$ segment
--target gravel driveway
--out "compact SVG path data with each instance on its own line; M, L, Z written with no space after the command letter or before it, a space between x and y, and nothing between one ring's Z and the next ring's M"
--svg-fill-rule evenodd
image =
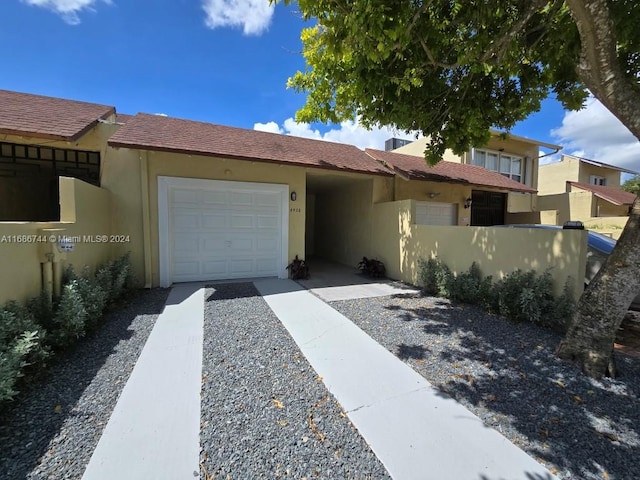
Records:
M500 432L563 479L585 480L590 479L627 480L640 478L640 358L617 355L618 379L593 380L558 360L553 353L562 337L530 324L513 324L501 318L489 315L474 307L453 305L447 300L428 297L412 296L407 298L390 297L332 302L332 306L349 318L372 337L408 364L433 384L459 401L477 415L488 425Z
M450 395L564 479L595 479L624 480L640 478L640 402L640 357L617 356L620 379L594 381L557 360L552 354L561 337L529 324L513 324L472 307L453 305L445 300L415 295L331 302L334 307L430 381ZM354 427L251 283L234 283L206 289L205 308L201 427L201 478L388 479L387 472ZM166 299L167 290L144 291L123 310L111 314L104 326L63 357L12 404L4 404L0 416L0 471L6 479L79 479Z
M388 479L388 473L346 417L340 407L301 353L286 330L251 283L217 285L205 294L205 307L201 446L201 459L204 479L217 478L247 479L251 478L340 479Z
M166 300L169 290L143 290L125 306L108 314L100 328L82 340L66 354L59 354L50 368L39 378L26 388L14 402L0 405L0 477L4 480L43 479L80 479L84 471L123 388Z

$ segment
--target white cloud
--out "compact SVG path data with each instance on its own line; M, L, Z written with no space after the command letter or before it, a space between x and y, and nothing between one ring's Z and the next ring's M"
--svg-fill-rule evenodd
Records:
M259 35L268 29L274 12L275 4L270 4L269 0L202 0L202 6L206 14L205 24L212 29L220 27L242 27L244 35Z
M384 146L385 140L394 137L413 139L415 137L411 134L400 133L390 127L375 128L368 130L355 121L347 121L341 122L339 128L333 128L322 134L318 129L313 129L309 124L296 122L293 118L288 118L283 122L282 127L273 121L265 123L258 123L254 124L254 130L276 133L354 145L362 149L369 148L384 150Z
M63 20L72 25L80 24L80 20L78 13L84 10L92 10L94 5L99 2L107 3L107 4L111 3L111 0L22 0L25 4L49 9L62 16Z
M562 152L586 158L637 171L640 171L640 143L617 118L612 115L599 101L591 97L583 110L566 112L561 126L551 131L551 135L564 147Z

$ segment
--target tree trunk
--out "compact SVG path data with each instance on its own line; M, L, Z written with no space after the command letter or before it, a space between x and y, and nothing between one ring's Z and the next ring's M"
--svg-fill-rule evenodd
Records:
M567 333L556 352L558 356L577 365L586 373L595 378L613 374L610 368L613 345L617 331L632 301L640 292L640 197L636 197L629 220L614 250L581 297Z
M613 25L609 13L607 0L566 0L573 18L577 26L581 42L581 54L577 72L581 80L595 97L615 116L623 123L636 138L640 140L640 89L638 89L638 79L626 75L618 62L616 40Z
M557 352L558 356L575 364L592 377L599 378L607 374L613 375L612 362L613 345L617 331L632 301L640 292L640 199L636 197L630 217L614 250L581 297L567 333ZM581 58L577 69L579 76L595 97L600 101L640 140L640 92L633 80L625 76L619 64L616 52L616 42L606 0L566 0L577 26L581 41Z

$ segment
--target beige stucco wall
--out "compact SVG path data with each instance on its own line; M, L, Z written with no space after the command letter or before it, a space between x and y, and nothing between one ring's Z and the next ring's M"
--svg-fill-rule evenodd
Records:
M102 185L113 194L113 224L114 232L131 234L130 246L135 273L149 286L159 286L158 180L158 176L165 176L230 181L284 184L297 193L297 200L289 203L289 261L296 255L303 259L305 255L306 169L302 167L191 155L120 148L110 148L103 173Z
M620 187L620 171L605 167L601 167L581 162L579 158L568 155L562 155L560 161L540 166L540 174L538 186L539 195L559 194L567 191L566 181L582 182L580 183L591 184L590 176L594 175L606 178L606 186Z
M577 230L561 231L483 227L459 227L421 226L413 224L414 201L401 201L375 205L373 212L373 225L381 230L381 234L373 238L373 252L386 264L388 276L414 284L417 284L418 260L424 258L437 257L457 273L465 272L473 262L477 262L484 275L492 275L495 280L517 269L543 271L550 267L555 283L556 293L560 293L568 276L574 278L577 294L581 292L586 262L586 232Z
M595 197L591 192L583 191L573 191L568 194L569 198L570 214L570 220L579 220L596 216L595 203Z
M590 176L594 175L606 178L606 186L611 187L620 187L620 171L613 169L587 164L583 162L580 166L578 181L582 183L591 184Z
M507 213L522 213L536 211L537 209L537 195L524 192L509 192L507 196Z
M471 220L470 215L470 210L464 208L465 199L471 197L472 187L468 185L449 183L412 180L406 181L399 178L396 182L396 200L412 200L432 202L453 203L457 204L458 218L458 225L469 225Z
M566 181L577 181L579 176L579 161L573 157L562 155L561 161L542 165L539 167L538 196L565 193L567 190Z
M426 138L421 138L408 144L393 150L395 153L399 153L409 155L424 157L424 153L426 148L428 139ZM446 149L443 155L442 160L456 163L462 163L463 157L454 153L451 149Z
M569 193L558 193L560 194L538 195L538 207L541 212L546 211L554 212L553 214L547 213L543 218L541 214L541 224L542 223L556 225L563 225L566 221L571 220L570 215L571 214Z
M61 177L59 181L63 222L0 222L0 255L2 259L2 274L0 274L0 304L10 300L24 301L29 298L38 295L42 287L42 263L47 261L45 254L49 252L53 253L60 266L71 264L79 272L86 264L92 271L97 266L106 262L112 258L112 245L110 218L110 196L107 191L72 178ZM49 239L49 235L76 237L74 250L68 253L60 254ZM96 235L107 235L107 242L94 242ZM43 236L32 242L22 241L28 236Z

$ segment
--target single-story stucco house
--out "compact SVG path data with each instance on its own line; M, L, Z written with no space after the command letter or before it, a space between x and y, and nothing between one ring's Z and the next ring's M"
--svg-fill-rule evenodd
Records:
M0 190L3 200L0 212L0 236L61 232L74 238L75 248L62 254L50 246L2 244L3 252L30 269L22 276L0 274L1 300L30 295L43 278L38 266L51 262L58 273L62 263L92 265L129 251L135 276L143 286L168 286L175 282L287 275L286 266L296 255L302 258L312 255L355 267L362 255L392 258L398 248L396 240L382 242L377 225L389 225L377 205L408 207L416 225L451 227L515 223L519 214L535 212L537 158L523 157L522 176L508 175L466 162L442 162L430 168L419 155L358 148L354 146L148 114L121 115L114 107L0 90ZM532 153L537 142L519 137L511 144ZM95 235L108 235L109 242L96 246Z

